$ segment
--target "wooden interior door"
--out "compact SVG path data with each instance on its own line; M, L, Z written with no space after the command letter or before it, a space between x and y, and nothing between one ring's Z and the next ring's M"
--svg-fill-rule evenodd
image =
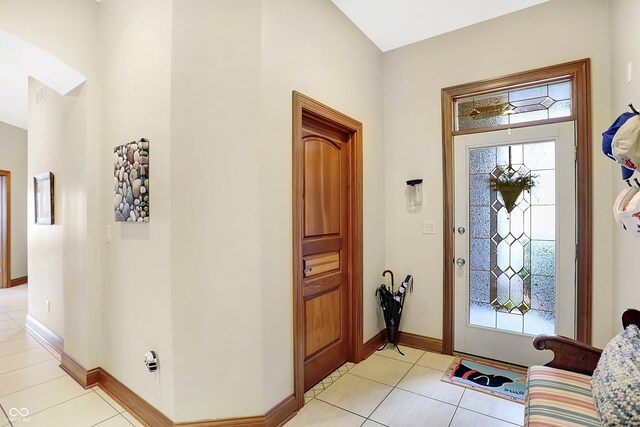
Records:
M303 116L302 127L303 170L303 188L302 237L302 262L303 276L301 284L302 289L304 318L304 390L308 389L349 359L350 352L349 321L350 291L349 222L349 177L350 134L327 123L308 116Z
M6 288L10 287L11 278L10 265L10 236L10 191L11 175L9 171L0 170L0 288Z

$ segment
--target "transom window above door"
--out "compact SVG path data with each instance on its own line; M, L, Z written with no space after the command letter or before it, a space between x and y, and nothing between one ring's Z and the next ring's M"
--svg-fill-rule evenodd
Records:
M570 79L550 83L546 83L488 94L473 95L455 100L455 130L460 131L498 127L525 123L547 121L553 119L566 118L572 116L572 87Z

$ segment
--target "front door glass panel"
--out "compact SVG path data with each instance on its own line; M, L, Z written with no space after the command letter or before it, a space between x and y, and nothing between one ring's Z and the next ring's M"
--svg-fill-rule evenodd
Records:
M556 276L555 271L556 247L555 140L530 143L472 148L469 152L469 205L470 221L469 314L469 325L532 335L554 333L556 318ZM491 180L496 180L508 172L512 185L501 190L492 189ZM523 182L531 182L531 188L523 190L516 195Z

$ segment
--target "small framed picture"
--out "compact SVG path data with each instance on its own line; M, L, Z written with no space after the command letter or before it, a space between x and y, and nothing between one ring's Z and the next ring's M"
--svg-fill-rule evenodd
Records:
M43 225L51 225L55 223L54 206L54 176L52 172L49 172L38 175L34 177L34 191L35 223Z

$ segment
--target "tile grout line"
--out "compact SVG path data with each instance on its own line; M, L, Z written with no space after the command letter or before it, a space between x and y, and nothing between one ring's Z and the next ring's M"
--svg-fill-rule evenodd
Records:
M12 422L9 418L9 417L5 411L5 410L2 404L0 402L0 409L5 416L9 424L9 426L13 427L13 423Z
M30 417L34 415L39 414L46 411L67 403L71 401L84 396L88 394L90 390L86 390L86 392L79 395L66 400L53 405L46 408L44 408L33 413L29 413ZM101 421L99 422L104 422L106 419ZM43 384L45 383L40 383Z
M92 425L92 427L94 427L98 426L103 423L117 417L121 416L129 425L133 426L133 425L128 419L121 415L121 413L118 413L118 414L103 420L97 423Z
M49 362L52 360L59 360L55 358L45 349L44 349L51 357L51 359L42 361L28 365L8 371L0 373L0 377L3 375L9 374L20 370L29 368L34 366L37 365ZM33 348L25 351L24 352L34 350L38 349L37 348ZM11 355L17 355L15 354L23 353L23 352L18 352Z
M451 427L451 423L452 424L458 410L459 409L460 409L457 405L454 410L454 412L447 426L450 427Z
M123 412L127 412L126 408L122 407L124 406L119 405L123 410L122 412L120 411L112 404L99 393L95 389L91 388L91 391L95 392L99 397L103 400L119 414L122 414ZM98 385L97 389L101 390L104 394L108 396Z
M399 384L413 368L416 365L417 361L412 364L412 365L410 369L404 374L396 384L396 385L391 387L393 388L387 394L374 409L369 415L366 419L377 423L379 422L370 418L380 406L389 396L393 391L397 389L397 384ZM420 360L424 354L418 359L419 360ZM404 362L407 363L409 362Z
M25 349L16 351L12 353L8 353L1 356L0 357L0 358L17 354L25 351L32 350L37 348L39 347L33 347ZM42 346L39 344L38 342L38 346Z
M23 339L25 337L20 337L13 339L4 341L0 341L0 344L8 343L19 340L19 339ZM27 330L23 328L14 328L17 329L21 329L30 337L34 339L36 339L31 336ZM42 345L39 341L38 344ZM4 332L3 330L2 332ZM37 342L37 339L36 340Z
M316 399L319 400L321 402L338 409L342 411L347 412L349 413L365 419L365 423L368 418L360 414L358 414L352 411L341 407L326 401L320 399Z
M48 382L56 380L69 375L62 371L63 375L53 378L47 380L18 390L16 390L10 393L4 395L0 395L0 400L1 400L7 396L35 387ZM46 363L48 362L44 362L42 363ZM31 365L34 366L36 365Z

